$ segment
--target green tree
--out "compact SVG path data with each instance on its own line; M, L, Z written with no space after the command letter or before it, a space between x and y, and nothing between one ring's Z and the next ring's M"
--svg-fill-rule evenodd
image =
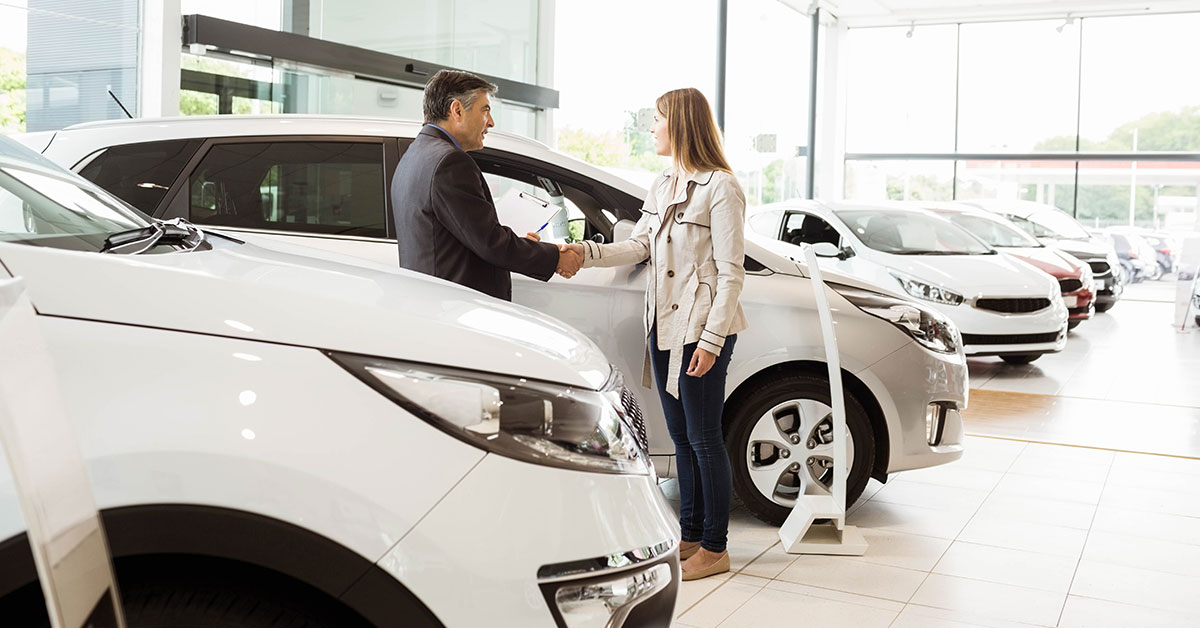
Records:
M0 48L0 131L5 133L20 132L25 131L26 109L26 68L25 55L5 48Z

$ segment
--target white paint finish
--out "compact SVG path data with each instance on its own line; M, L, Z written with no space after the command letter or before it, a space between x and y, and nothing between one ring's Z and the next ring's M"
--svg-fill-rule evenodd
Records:
M651 477L558 471L491 455L470 472L379 564L437 612L447 626L491 626L499 616L513 626L551 626L550 612L535 579L540 566L584 559L651 546L666 541L679 542L678 522ZM464 591L469 592L470 603L463 603Z
M66 408L73 421L100 509L145 504L192 504L242 510L285 521L329 538L371 561L377 560L483 457L485 452L460 442L411 415L358 380L316 350L119 325L41 317L40 322L61 381ZM243 390L255 390L257 403L245 407L238 399ZM252 354L262 359L252 363L233 356L238 353ZM246 428L256 432L253 441L242 436Z

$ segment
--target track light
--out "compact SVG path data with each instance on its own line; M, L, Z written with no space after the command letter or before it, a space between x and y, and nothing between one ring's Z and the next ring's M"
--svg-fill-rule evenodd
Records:
M907 31L905 37L912 39L915 28L915 22L911 22L910 27Z
M1068 26L1073 24L1075 18L1068 14L1066 17L1064 22L1056 27L1056 32L1062 33L1064 28Z

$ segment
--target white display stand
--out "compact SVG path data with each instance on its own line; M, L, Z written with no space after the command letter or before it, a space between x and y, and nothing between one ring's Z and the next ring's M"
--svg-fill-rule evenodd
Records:
M789 553L863 556L869 545L856 527L845 525L846 487L847 476L846 427L845 407L839 355L830 309L816 255L811 245L803 244L802 249L817 306L824 342L831 389L831 401L833 421L833 481L830 495L800 495L792 511L781 527L779 533L784 549ZM817 525L816 520L829 520Z

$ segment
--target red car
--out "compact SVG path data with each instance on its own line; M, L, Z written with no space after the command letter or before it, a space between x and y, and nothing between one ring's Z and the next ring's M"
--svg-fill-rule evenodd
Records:
M922 203L921 207L937 213L991 246L1032 265L1056 278L1060 284L1063 298L1069 310L1068 329L1073 329L1082 322L1091 318L1095 310L1095 290L1091 268L1088 264L1063 251L1043 245L1036 239L998 215L978 209L947 203Z

